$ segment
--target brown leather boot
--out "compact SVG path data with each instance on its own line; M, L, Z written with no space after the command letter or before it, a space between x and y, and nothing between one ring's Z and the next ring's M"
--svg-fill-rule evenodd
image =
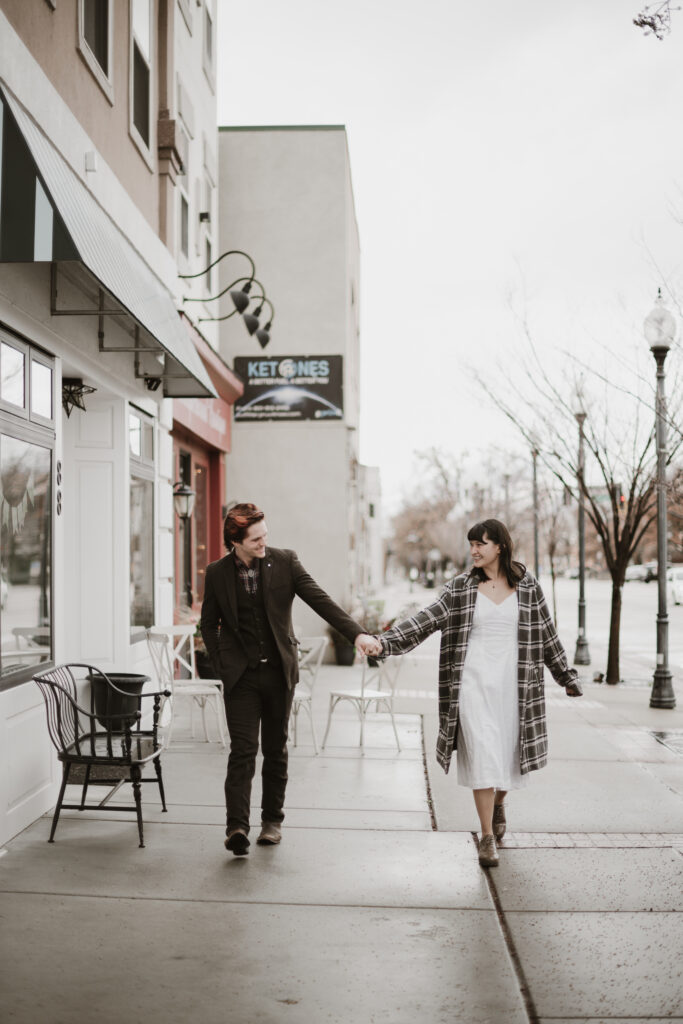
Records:
M478 857L480 865L484 867L489 867L498 866L499 862L495 839L493 835L485 835L481 837L478 846Z

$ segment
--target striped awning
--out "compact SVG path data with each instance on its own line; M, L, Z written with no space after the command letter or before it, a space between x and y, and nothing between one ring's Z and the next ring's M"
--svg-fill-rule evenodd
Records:
M105 310L114 310L113 316L134 338L142 356L150 352L164 355L163 366L157 371L166 397L217 397L214 387L175 306L172 295L10 90L0 82L0 262L49 262L67 270L75 264L83 268L100 294ZM99 311L95 304L91 313L96 316Z

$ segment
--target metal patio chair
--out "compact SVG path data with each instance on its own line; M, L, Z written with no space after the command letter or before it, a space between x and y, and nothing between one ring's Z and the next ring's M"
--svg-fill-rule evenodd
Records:
M327 725L321 748L325 748L334 710L342 701L348 701L354 706L358 713L360 721L360 739L359 744L364 755L364 728L367 715L374 708L375 712L384 711L389 713L398 751L401 751L394 713L394 694L402 662L402 655L388 658L373 665L368 664L367 660L363 659L361 674L361 684L359 688L348 688L331 691Z
M194 707L197 703L201 710L205 740L210 743L206 715L207 707L216 714L220 742L226 747L224 720L223 682L219 679L202 679L195 675L194 656L194 625L176 625L167 627L155 626L147 630L147 643L159 685L170 692L168 702L170 717L165 746L170 745L178 702L183 699L190 700L191 728L194 737L194 724L193 717ZM176 677L176 665L190 673L189 677ZM183 652L188 647L187 655Z
M299 681L295 689L292 707L293 725L293 745L297 746L297 727L299 711L304 710L309 718L315 754L319 754L312 713L312 701L313 691L328 642L327 637L306 637L300 638L299 653Z
M40 689L46 705L48 731L62 765L62 781L48 841L52 844L62 808L76 810L132 811L136 813L140 847L144 847L141 795L141 784L150 782L158 784L163 812L167 810L165 800L160 757L162 750L158 735L161 700L168 692L162 691L133 695L116 687L106 674L94 666L73 663L57 666L36 674L32 677ZM108 801L125 782L132 782L134 805L107 806ZM90 711L78 704L77 679L87 678L91 681ZM111 790L98 805L85 805L86 795L90 786L107 786ZM67 784L82 784L81 803L63 803ZM153 699L152 728L141 728L142 700ZM108 714L109 699L119 702L122 698L130 710L115 714ZM95 684L104 689L106 713L95 707ZM154 765L155 777L142 778L142 768L150 762Z

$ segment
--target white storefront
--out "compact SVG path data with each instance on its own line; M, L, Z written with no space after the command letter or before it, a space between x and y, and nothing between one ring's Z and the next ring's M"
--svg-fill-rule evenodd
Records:
M105 670L130 671L147 666L144 627L172 619L174 601L172 403L165 398L215 396L211 381L177 314L173 293L177 283L175 258L148 222L4 15L0 13L0 168L0 502L2 591L0 613L0 844L53 806L60 770L46 739L45 714L39 690L29 679L36 666L66 661L90 662Z

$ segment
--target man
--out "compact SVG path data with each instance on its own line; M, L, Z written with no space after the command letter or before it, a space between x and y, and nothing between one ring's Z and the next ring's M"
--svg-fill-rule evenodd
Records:
M294 551L266 547L267 528L264 513L252 503L236 504L227 514L224 525L224 541L229 554L207 567L200 628L210 658L223 683L230 747L225 788L227 815L225 847L238 857L248 854L251 783L254 775L260 728L263 759L262 778L262 825L258 844L279 844L287 776L288 721L298 674L297 640L293 630L291 612L294 596L298 596L364 653L367 644L374 649L374 640L363 632L363 628L335 604L304 569Z

